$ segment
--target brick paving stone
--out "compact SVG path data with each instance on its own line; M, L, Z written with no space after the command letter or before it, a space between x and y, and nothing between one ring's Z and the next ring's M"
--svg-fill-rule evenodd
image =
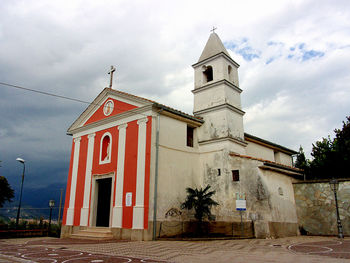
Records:
M314 237L294 237L290 238L259 240L260 239L244 240L205 241L163 241L147 242L111 243L102 247L98 246L84 245L80 246L80 250L95 252L100 252L128 256L147 257L151 257L156 259L177 262L262 262L318 262L344 262L345 259L326 258L319 255L305 254L299 254L289 250L287 246L297 243L315 241L324 241L334 240L334 238Z
M33 263L33 261L23 259L10 256L1 255L0 253L0 263Z
M1 240L0 243L0 262L27 262L50 263L82 263L93 262L124 263L128 262L135 263L152 263L163 262L165 261L154 260L145 257L143 258L115 255L110 255L98 253L92 253L76 250L68 249L73 242L74 245L89 244L99 245L108 244L108 242L90 242L83 240L75 240L70 243L66 240L61 240L57 239L55 240L45 239L32 241L27 238L25 242L20 242L16 240L8 242ZM48 247L51 245L60 245L60 248L56 248Z
M132 259L132 262L184 262L188 263L211 262L228 262L232 263L263 262L294 263L300 262L311 263L315 263L330 262L328 263L345 262L350 263L348 258L350 246L350 239L346 238L343 242L344 246L339 246L339 240L331 237L316 237L301 236L276 239L257 239L235 240L195 241L143 241L125 242L115 241L101 242L82 240L46 239L38 239L25 242L21 240L14 241L6 240L5 244L11 244L18 249L25 249L29 244L32 248L39 247L48 249L45 255L54 254L62 248L67 252L66 257L70 253L83 253L84 256L89 255L98 256L98 262L108 262L105 260L111 260L115 257ZM92 258L87 257L75 262L87 262L88 259L91 263ZM332 250L323 248L331 246ZM108 261L109 262L123 262L121 261ZM70 263L74 261L66 261Z
M325 241L301 243L288 246L288 249L296 253L310 254L315 255L319 255L331 257L338 258L350 259L350 240L344 240L336 239L338 240L333 239L335 240L329 240Z

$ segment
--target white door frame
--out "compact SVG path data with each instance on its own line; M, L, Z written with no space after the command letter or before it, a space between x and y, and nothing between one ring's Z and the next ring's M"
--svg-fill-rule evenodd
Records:
M112 178L111 185L111 193L110 204L109 227L111 227L112 223L112 213L114 198L114 193L115 177L115 173L114 172L100 175L93 175L92 178L91 200L91 204L89 226L94 227L96 227L97 209L98 197L98 193L97 180L109 178Z

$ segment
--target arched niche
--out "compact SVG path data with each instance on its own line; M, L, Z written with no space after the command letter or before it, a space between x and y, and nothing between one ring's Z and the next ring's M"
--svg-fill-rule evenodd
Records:
M101 137L100 146L100 162L101 164L105 163L109 163L111 160L111 153L112 137L110 133L108 132L107 132Z
M203 69L203 77L204 83L206 83L213 80L213 70L212 66L203 66L202 71Z

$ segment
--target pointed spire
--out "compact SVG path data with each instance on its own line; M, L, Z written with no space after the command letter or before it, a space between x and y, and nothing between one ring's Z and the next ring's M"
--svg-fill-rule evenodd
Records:
M218 35L214 32L210 34L210 36L200 57L198 61L199 62L204 60L217 54L222 52L224 53L231 58L229 54L223 44Z

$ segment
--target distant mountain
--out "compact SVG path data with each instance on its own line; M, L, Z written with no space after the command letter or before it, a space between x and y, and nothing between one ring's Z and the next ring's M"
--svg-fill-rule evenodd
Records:
M62 212L65 198L65 190L66 184L52 184L44 187L36 188L24 187L23 192L21 208L21 218L40 218L41 216L48 219L50 210L49 205L49 200L55 200L55 206L52 211L52 218L57 220L58 214L59 206L61 191L62 188ZM16 218L19 201L19 190L15 189L16 195L13 202L4 204L4 208L0 208L0 216L6 219L11 218Z
M45 187L39 188L27 188L23 190L23 194L22 201L23 205L26 205L37 208L48 208L49 206L49 200L55 200L55 206L59 206L60 196L61 192L61 188L63 190L62 199L62 204L64 204L65 192L66 184L52 184Z

